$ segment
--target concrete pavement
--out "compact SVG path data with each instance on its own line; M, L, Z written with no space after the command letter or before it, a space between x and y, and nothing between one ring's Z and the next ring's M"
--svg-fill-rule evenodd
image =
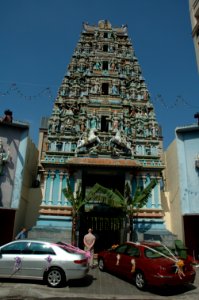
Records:
M184 300L198 300L199 296L199 269L197 269L197 275L196 280L193 286L189 286L172 289L150 289L144 292L139 290L132 284L105 272L100 272L98 268L96 268L89 271L89 273L84 280L69 281L66 287L56 289L48 287L41 282L8 280L0 280L0 299L5 300L34 300L38 299L53 300L73 299L77 300L94 299L122 299L120 300L138 299L153 300L158 299L177 300L175 299Z

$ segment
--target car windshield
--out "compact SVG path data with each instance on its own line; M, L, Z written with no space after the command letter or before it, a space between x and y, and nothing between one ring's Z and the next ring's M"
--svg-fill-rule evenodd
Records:
M145 249L145 256L148 258L154 258L167 257L171 257L173 254L168 249L163 246L150 246L150 247Z

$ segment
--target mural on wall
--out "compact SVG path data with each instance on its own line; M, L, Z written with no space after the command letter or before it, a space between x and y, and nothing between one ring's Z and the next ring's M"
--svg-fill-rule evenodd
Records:
M4 164L8 161L9 155L9 147L6 153L3 147L3 143L1 138L0 140L0 176L3 175L3 170Z
M24 129L20 128L16 128L16 126L4 125L0 123L0 208L8 208L6 209L13 208L18 208L18 202L19 200L18 193L20 189L22 177L22 174L20 170L18 172L19 167L24 165L23 151L22 146L23 142L23 135ZM14 198L16 203L14 207L13 205ZM16 202L16 196L18 200Z
M0 177L1 175L0 180L0 185L3 178L4 171L4 167L9 158L10 152L8 147L7 153L4 149L3 144L2 138L1 140L0 138ZM0 207L4 206L3 205L2 196L1 184L0 186Z

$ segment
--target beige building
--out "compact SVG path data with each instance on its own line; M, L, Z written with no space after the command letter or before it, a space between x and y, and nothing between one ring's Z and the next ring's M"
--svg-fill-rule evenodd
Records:
M196 57L198 68L199 71L199 0L189 0L190 18L191 19L192 35L195 49Z

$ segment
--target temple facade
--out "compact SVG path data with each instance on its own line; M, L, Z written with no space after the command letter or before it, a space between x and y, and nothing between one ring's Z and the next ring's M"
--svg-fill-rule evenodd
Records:
M67 178L75 193L80 185L84 196L95 183L111 189L118 189L123 195L126 182L130 187L133 196L137 185L144 189L154 178L158 181L146 205L134 216L134 229L136 229L138 239L159 238L167 235L164 219L164 213L161 200L161 191L162 173L164 169L162 139L161 129L157 121L150 95L131 41L128 35L127 26L113 27L110 22L101 20L96 26L83 23L81 35L73 54L55 100L51 116L42 120L40 132L39 152L40 152L39 172L42 194L38 220L31 233L32 237L36 235L42 238L53 240L63 239L70 242L72 221L70 201L65 198L62 190L67 186ZM78 230L79 246L81 246L83 236L91 226L97 237L97 244L106 247L121 240L124 233L123 223L123 217L118 215L112 210L94 200L82 210L77 226Z

